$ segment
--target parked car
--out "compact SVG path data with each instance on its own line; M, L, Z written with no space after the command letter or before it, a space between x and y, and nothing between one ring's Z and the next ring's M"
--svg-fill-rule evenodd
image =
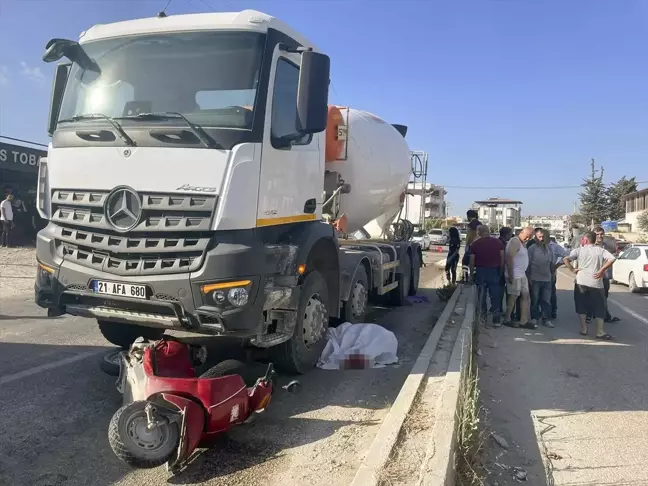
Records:
M636 293L648 287L648 245L644 244L630 244L632 245L625 249L617 259L612 267L612 283L627 284L631 292Z
M431 245L447 245L449 237L447 230L443 229L431 229L428 233Z
M462 242L465 242L467 237L467 233L466 230L459 230L460 238Z
M430 247L430 237L425 230L416 230L412 236L412 240L420 244L422 251L427 251Z

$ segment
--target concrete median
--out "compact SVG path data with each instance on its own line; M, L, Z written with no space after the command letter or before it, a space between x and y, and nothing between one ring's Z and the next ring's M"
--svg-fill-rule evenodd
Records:
M472 344L475 296L473 286L459 286L454 292L414 365L375 438L350 486L416 485L437 486L454 484L457 418L462 389L472 350Z

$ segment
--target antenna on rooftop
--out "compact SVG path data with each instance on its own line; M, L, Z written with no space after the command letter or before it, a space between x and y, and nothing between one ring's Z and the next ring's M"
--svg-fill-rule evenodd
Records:
M165 6L157 15L158 18L163 18L167 17L166 10L169 6L172 1L173 0L168 0Z

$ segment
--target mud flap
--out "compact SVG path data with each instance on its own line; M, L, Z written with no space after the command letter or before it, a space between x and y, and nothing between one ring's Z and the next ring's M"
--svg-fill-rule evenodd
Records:
M205 423L205 414L203 408L192 400L172 394L163 393L160 395L163 400L176 407L180 416L179 441L176 456L168 461L166 467L169 472L176 472L182 469L197 447L201 439Z

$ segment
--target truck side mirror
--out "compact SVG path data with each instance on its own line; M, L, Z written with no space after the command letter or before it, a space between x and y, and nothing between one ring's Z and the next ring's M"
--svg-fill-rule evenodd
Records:
M297 101L297 117L299 130L302 135L319 133L326 129L328 114L328 99L330 68L330 59L327 55L311 51L302 52Z
M70 69L72 64L70 63L64 63L58 65L56 69L53 85L52 94L48 119L48 126L47 131L50 137L51 137L56 129L60 111L63 95Z

